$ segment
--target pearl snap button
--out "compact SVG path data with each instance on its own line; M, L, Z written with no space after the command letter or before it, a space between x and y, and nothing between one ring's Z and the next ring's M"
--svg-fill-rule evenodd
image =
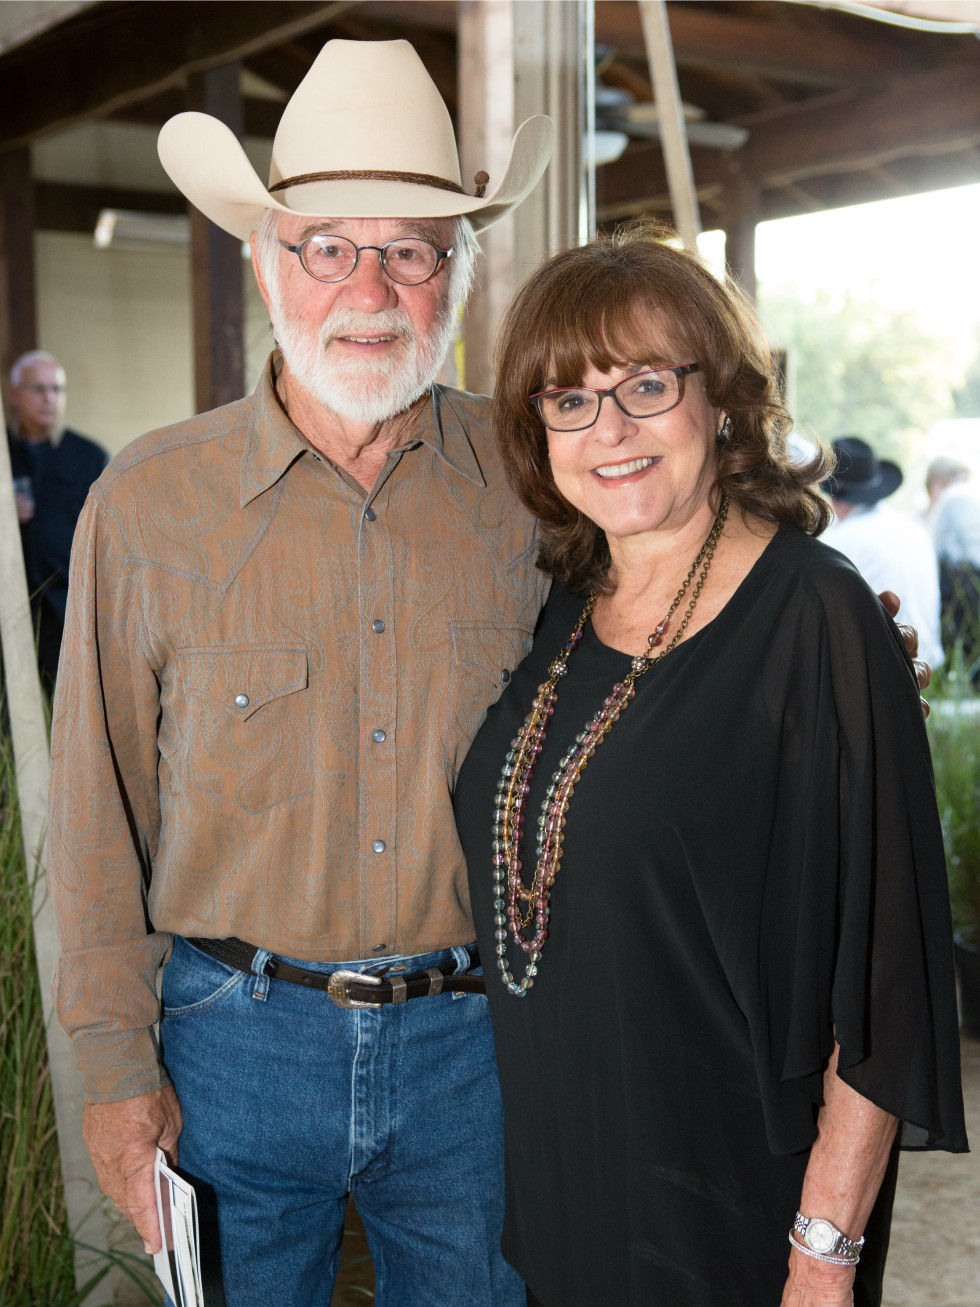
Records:
M249 696L243 693L241 693L236 696L234 701L236 706L243 708L247 707L250 701Z
M385 622L381 619L375 619L372 623L372 630L376 633L382 633L385 629Z
M372 740L377 743L383 743L386 739L386 733L383 729L377 728L372 733Z
M370 522L376 521L376 512L372 507L368 507L365 511L364 515L366 519Z
M372 844L372 849L377 855L386 851L386 845L385 841L379 839L374 841Z

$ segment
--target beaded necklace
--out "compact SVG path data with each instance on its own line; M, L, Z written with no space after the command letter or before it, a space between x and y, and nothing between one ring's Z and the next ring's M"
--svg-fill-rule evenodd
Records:
M557 699L557 686L597 604L598 592L590 594L576 627L549 668L549 677L539 688L531 709L508 751L497 787L493 829L492 886L496 961L501 980L513 996L524 997L533 984L548 931L550 893L560 868L566 812L575 786L587 763L635 694L635 681L676 647L688 625L702 589L728 513L728 499L724 496L714 523L665 617L648 638L647 653L633 658L629 673L612 687L612 691L560 761L548 787L537 825L536 868L530 887L522 879L521 847L526 803L534 770ZM518 982L511 973L507 955L508 936L526 956L525 974ZM669 643L657 653L670 622L701 569L682 619ZM523 933L534 920L534 933L529 939Z

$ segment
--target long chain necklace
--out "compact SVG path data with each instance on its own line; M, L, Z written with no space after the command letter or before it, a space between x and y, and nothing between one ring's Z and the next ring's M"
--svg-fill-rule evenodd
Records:
M504 984L515 997L524 997L533 984L548 931L550 894L560 867L566 813L575 786L590 759L635 694L636 681L675 648L687 628L707 576L728 512L728 498L723 497L715 522L663 620L648 638L647 653L633 658L629 673L612 687L612 691L560 761L548 787L537 824L536 867L530 887L523 881L521 851L526 803L534 771L557 700L557 686L595 608L598 596L594 591L586 603L576 627L549 668L549 678L539 687L530 711L508 751L497 787L493 826L492 885L497 969ZM517 981L511 971L507 954L508 938L526 955L525 975ZM686 610L669 643L660 648L671 621L696 578ZM524 936L533 919L534 935Z

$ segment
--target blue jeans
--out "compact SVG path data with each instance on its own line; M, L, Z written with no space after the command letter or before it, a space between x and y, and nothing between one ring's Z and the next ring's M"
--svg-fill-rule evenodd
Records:
M503 1207L502 1113L485 996L447 994L371 1010L341 1010L322 992L258 974L270 954L259 950L251 974L234 971L178 937L163 976L162 1051L184 1113L179 1149L180 1170L215 1199L226 1307L329 1307L337 1269L348 1193L353 1193L367 1232L375 1269L377 1307L524 1307L525 1288L499 1252ZM413 957L330 964L285 959L309 970L416 971L456 960L458 971L470 964L464 948ZM206 1290L209 1307L220 1299Z

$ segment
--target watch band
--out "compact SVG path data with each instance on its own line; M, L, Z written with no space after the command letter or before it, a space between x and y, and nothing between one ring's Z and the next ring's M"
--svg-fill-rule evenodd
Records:
M788 1236L791 1245L799 1251L818 1260L838 1265L855 1266L859 1260L864 1238L852 1241L832 1222L824 1218L804 1216L798 1211ZM799 1240L793 1235L800 1235Z

